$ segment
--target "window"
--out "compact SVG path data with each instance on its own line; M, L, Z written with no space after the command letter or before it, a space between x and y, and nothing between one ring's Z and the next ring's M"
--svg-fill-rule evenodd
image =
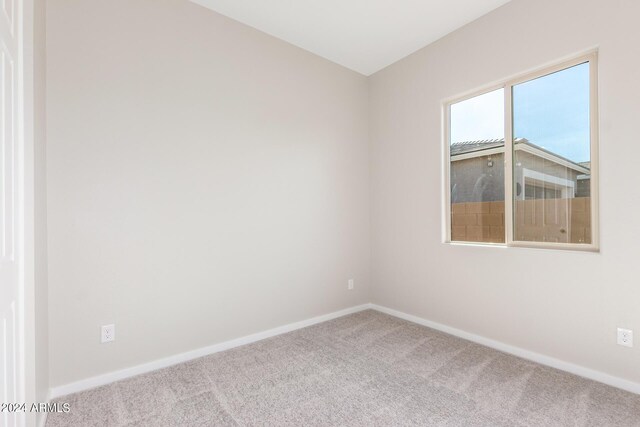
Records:
M504 203L505 197L504 154L504 89L500 88L496 90L450 105L451 136L450 141L450 187L451 209L451 238L455 241L463 241L493 243L505 243Z
M511 80L478 95L446 103L447 189L446 236L448 242L465 242L573 249L597 249L597 178L596 59L594 53L524 77Z

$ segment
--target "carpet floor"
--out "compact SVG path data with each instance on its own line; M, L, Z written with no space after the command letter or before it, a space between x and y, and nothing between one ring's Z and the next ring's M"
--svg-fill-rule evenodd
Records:
M397 426L640 426L640 396L518 358L412 323L371 310L367 310L276 337L59 399L70 404L70 413L50 413L47 427L68 426Z

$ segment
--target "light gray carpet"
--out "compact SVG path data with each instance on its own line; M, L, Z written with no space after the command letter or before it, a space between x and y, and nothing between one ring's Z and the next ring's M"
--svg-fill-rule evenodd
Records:
M640 426L640 396L629 393L530 362L371 310L367 310L287 334L95 389L58 399L71 405L70 414L51 413L47 426L282 426L399 426L410 425L433 426Z

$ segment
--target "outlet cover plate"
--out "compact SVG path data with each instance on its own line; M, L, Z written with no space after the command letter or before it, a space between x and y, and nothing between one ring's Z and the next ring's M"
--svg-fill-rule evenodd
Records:
M105 343L114 341L115 339L115 327L114 323L109 325L103 325L101 328L101 343Z
M628 347L633 347L633 331L629 329L619 328L617 330L617 344Z

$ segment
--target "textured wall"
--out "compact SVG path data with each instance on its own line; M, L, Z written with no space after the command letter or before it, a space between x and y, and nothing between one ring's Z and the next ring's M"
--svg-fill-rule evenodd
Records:
M640 2L633 0L515 0L378 73L370 78L372 162L372 254L373 302L454 327L640 383L640 345L632 349L616 346L616 326L640 329L640 291L637 262L640 237L640 223L629 221L629 212L640 210L640 193L633 190L640 150L637 140L637 118L640 114L640 81L637 77L640 61L629 41L640 38L637 18L640 14ZM595 47L599 47L601 253L465 246L444 244L442 101ZM539 271L553 271L553 277L541 278Z
M50 316L52 387L356 305L369 301L369 158L366 78L185 0L49 0L47 18L47 64ZM116 323L116 342L100 345L100 324ZM355 278L356 290L347 291L347 279Z

